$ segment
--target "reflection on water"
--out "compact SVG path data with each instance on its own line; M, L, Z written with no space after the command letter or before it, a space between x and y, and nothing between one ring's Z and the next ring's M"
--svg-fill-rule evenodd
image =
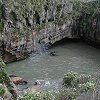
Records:
M45 87L49 84L50 87L55 88L53 87L57 88L58 86L58 84L61 80L65 72L66 73L68 71L74 71L80 73L84 73L88 74L89 73L93 73L99 71L100 71L100 50L97 49L83 43L79 42L67 42L69 43L61 44L57 45L49 50L43 53L43 52L39 54L35 54L31 55L31 57L25 60L8 64L8 66L7 70L9 74L12 74L20 76L29 82L29 84L34 84L32 83L36 80L44 80L43 86ZM56 51L57 56L51 56L47 54L51 52L52 51Z

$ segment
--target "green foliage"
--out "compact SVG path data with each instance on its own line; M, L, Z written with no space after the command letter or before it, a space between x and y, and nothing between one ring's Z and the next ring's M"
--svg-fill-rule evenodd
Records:
M14 33L18 33L18 29L14 27L13 26L12 31L13 35Z
M84 1L80 0L70 0L70 1L73 5L73 15L75 16L79 16L83 14L83 13L88 14L97 15L95 14L100 14L100 1L99 0L87 2L89 0L82 0Z
M5 70L6 65L5 64L1 58L0 61L0 83L3 83L5 80L6 82L7 74Z
M4 90L1 86L0 89L0 96L3 96L5 92L5 88Z
M60 25L58 26L65 24L67 20L77 17L85 15L86 14L91 16L89 17L84 18L88 20L94 19L93 18L94 16L98 14L100 14L100 1L98 0L94 1L90 1L90 2L87 0L69 0L70 2L73 6L73 11L69 13L61 13L61 9L62 5L61 5L63 1L61 0L9 0L7 1L9 5L10 6L15 9L13 10L15 11L11 11L10 16L10 17L13 22L16 21L18 15L19 20L22 21L27 17L33 17L33 23L36 20L35 15L37 11L39 17L43 16L44 9L45 10L46 10L51 7L52 4L55 7L56 11L56 17L55 15L56 20L51 22L58 25ZM36 31L40 31L40 30L45 28L47 26L45 21L45 25L44 23L40 25L38 24L36 24L34 28ZM80 27L86 28L84 27L88 26L87 21L83 20L82 21L81 23L80 21ZM21 34L27 33L27 34L30 32L21 32ZM45 13L45 17L46 17L46 11ZM45 20L47 19L43 19ZM26 27L28 27L27 25Z
M91 90L95 89L96 85L95 82L91 81L93 82L88 82L83 84L79 84L80 89L83 93L85 91L88 92L86 91Z
M23 32L27 39L28 39L31 33L31 31L28 27L24 27L24 32Z
M41 91L43 92L39 92L32 94L26 93L23 97L22 96L20 100L55 100L52 98L55 98L54 94L55 96L55 93L54 92L46 91Z
M13 90L14 87L12 83L11 84L11 80L10 80L8 75L5 69L6 66L2 59L0 59L0 83L4 86L0 86L0 96L4 96L3 95L5 92L7 88L8 91ZM17 99L12 99L15 100ZM15 97L16 97L16 96L15 95Z
M78 96L78 92L77 89L73 88L72 88L68 90L68 100L73 100Z
M15 12L13 11L10 12L10 18L13 19L11 20L15 22L17 20L17 16Z
M77 73L73 72L67 72L69 73L65 74L63 81L63 82L65 86L68 85L66 86L70 85L72 87L76 88L77 90L82 92L95 89L96 87L96 82L95 84L94 80L91 75L87 75L83 74L79 75Z
M77 97L78 93L76 89L74 88L70 88L72 89L63 90L55 92L56 91L45 91L39 92L32 94L26 93L22 98L21 96L20 100L73 100Z
M0 69L7 67L6 66L6 65L0 57Z
M76 82L76 80L78 73L74 72L69 72L65 74L63 79L64 85L68 85L72 86L72 84L75 80Z
M18 15L19 20L22 21L27 17L29 17L31 14L33 17L33 22L35 19L35 12L37 12L39 16L42 16L44 11L45 10L51 7L52 4L57 10L56 11L56 17L55 15L56 20L51 22L54 23L58 25L62 25L69 19L73 17L82 16L84 15L82 14L91 14L90 16L92 17L96 15L96 14L100 14L100 2L99 0L88 2L87 1L89 0L69 0L70 2L71 4L72 2L73 8L73 12L70 13L72 14L68 14L66 13L65 15L65 13L60 16L61 12L61 9L62 5L61 5L63 1L61 0L7 0L7 4L8 2L9 7L14 8L10 13L10 16L9 16L13 22L15 22L17 18ZM45 24L39 25L37 24L34 28L38 31L45 28L46 26ZM87 22L82 21L81 24L82 28L83 27L87 25ZM4 23L0 22L0 28L2 32L3 29L3 24ZM0 16L1 16L0 18L4 18L2 17L3 15L2 10L0 10ZM0 9L2 9L2 5L0 3ZM21 34L24 34L24 32L21 32ZM91 19L90 17L87 19ZM27 31L26 33L28 33ZM46 14L45 15L46 17Z
M10 6L14 6L15 7L15 11L18 16L22 18L21 19L26 16L26 12L28 12L32 11L33 14L35 12L33 11L38 11L39 12L39 16L40 15L42 11L43 5L46 5L46 0L9 0L8 2Z
M81 74L77 80L79 84L81 84L89 82L91 79L91 75Z
M72 15L70 14L65 14L63 13L60 18L58 17L54 20L56 21L53 21L53 23L60 26L67 22L68 20L72 18ZM55 15L57 16L59 15Z
M3 20L3 7L1 3L0 4L0 20L2 18Z
M54 21L55 24L61 26L59 25L63 25L65 21L61 18L57 19Z
M7 78L7 73L5 71L1 71L0 74L0 78L5 80L6 76Z
M72 15L75 20L74 21L74 25L73 25L75 30L71 30L75 32L72 32L76 34L76 32L78 36L85 39L86 36L89 40L95 41L99 41L98 40L96 35L99 30L98 26L99 20L98 20L100 13L100 0L90 0L92 1L86 0L70 0L73 5L73 15ZM92 34L95 36L90 35Z
M73 88L67 88L69 89L61 90L57 93L58 96L56 100L75 100L78 95L78 93L77 89Z
M0 32L3 32L4 28L4 24L2 20L0 22Z
M12 41L16 41L18 38L19 32L17 28L15 27L13 27L11 28L12 38L11 37Z
M36 24L35 26L35 30L39 31L48 27L49 24L53 24L49 22L46 23L43 23L39 25L40 24Z

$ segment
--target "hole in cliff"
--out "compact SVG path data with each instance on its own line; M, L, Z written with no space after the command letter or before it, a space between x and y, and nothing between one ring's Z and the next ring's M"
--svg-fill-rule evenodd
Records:
M65 38L61 40L56 42L53 44L52 43L50 48L57 46L66 44L66 43L70 44L68 43L75 43L82 42L82 40L78 39L73 39Z
M40 17L37 11L36 11L34 16L36 21L36 24L40 24Z
M27 17L25 19L28 26L31 27L31 23L30 25L29 20Z
M50 22L54 21L54 18L50 18L52 19L48 19L48 22Z
M47 5L44 5L44 9L47 13L48 7Z
M57 6L57 11L60 11L62 7L62 5L60 4L58 5Z
M79 43L80 42L91 46L95 48L100 49L100 43L95 42L88 39L82 40L84 39L79 38L81 39L77 38L79 39L75 38L73 39L65 38L61 40L56 42L53 44L50 43L51 46L49 47L51 48L56 46L63 45L67 43L69 44L70 43Z
M42 20L42 23L46 23L46 20Z

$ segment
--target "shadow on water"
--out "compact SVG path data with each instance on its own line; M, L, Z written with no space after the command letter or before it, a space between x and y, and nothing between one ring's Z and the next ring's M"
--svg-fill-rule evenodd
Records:
M76 39L77 38L73 39L65 38L61 40L56 42L49 47L50 48L52 48L58 46L66 45L72 43L83 43L87 45L91 46L97 49L100 49L100 43L92 41L88 39L81 39L83 38L78 39L80 38Z
M77 43L82 41L79 39L71 39L65 38L61 40L56 42L49 47L52 48L58 46L66 45L70 43Z

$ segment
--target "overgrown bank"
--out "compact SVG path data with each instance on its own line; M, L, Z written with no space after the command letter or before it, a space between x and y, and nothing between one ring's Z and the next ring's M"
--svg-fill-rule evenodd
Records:
M97 73L92 74L94 75L79 74L75 72L68 72L64 75L62 83L62 88L59 89L59 92L58 90L56 91L51 91L53 90L49 91L48 90L46 91L42 91L42 90L37 92L37 91L34 92L35 87L34 86L33 90L27 90L27 92L22 96L18 95L17 89L13 83L11 81L4 67L5 65L1 59L0 66L1 66L0 69L0 97L4 99L4 100L8 99L6 100L99 100L100 98L100 76L99 78L100 73L99 72Z
M12 81L11 80L6 71L6 66L2 59L0 57L0 100L4 99L2 100L8 100L13 99L11 100L17 99L17 91L16 87Z
M23 97L22 96L20 100L31 100L29 99L36 100L45 100L43 99L48 100L99 100L100 98L100 94L98 90L97 84L99 84L97 80L99 80L98 78L94 78L90 75L86 75L84 74L80 75L77 73L73 72L69 72L65 74L63 80L63 82L64 88L58 91L44 91L36 93L26 93Z

